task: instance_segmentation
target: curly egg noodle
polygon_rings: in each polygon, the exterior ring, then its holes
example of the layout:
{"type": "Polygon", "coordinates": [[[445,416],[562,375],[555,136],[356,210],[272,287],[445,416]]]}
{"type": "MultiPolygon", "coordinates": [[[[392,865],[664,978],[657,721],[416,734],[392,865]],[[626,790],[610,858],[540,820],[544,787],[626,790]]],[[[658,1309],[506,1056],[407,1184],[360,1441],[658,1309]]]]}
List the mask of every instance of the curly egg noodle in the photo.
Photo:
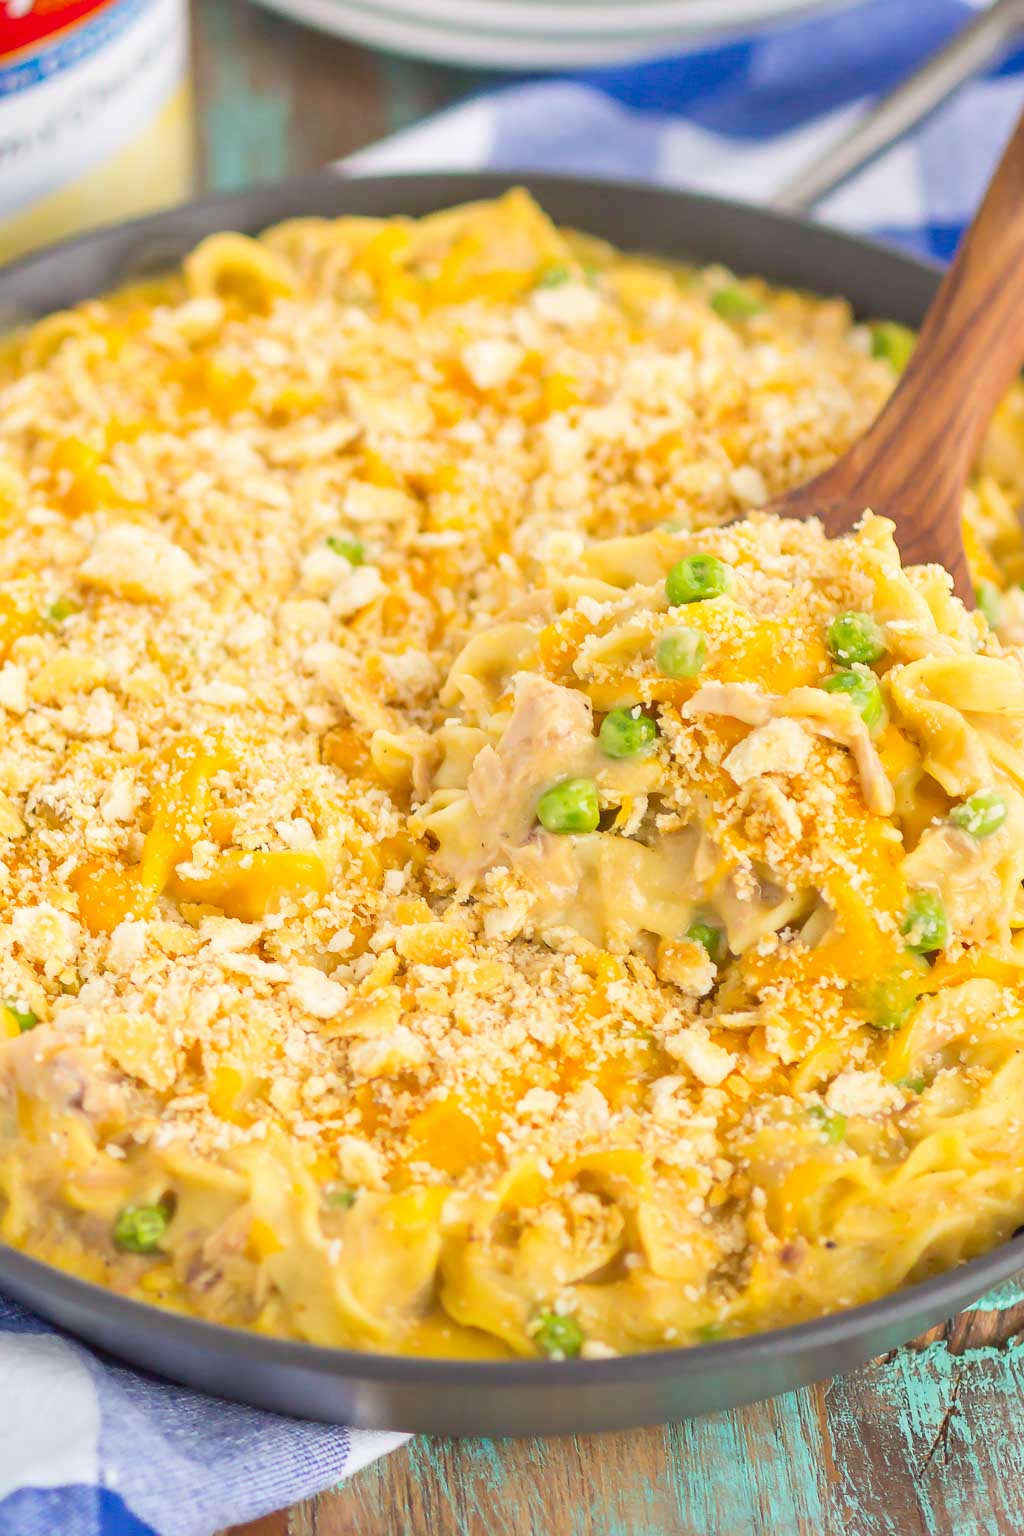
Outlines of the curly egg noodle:
{"type": "Polygon", "coordinates": [[[897,326],[857,324],[845,304],[635,257],[555,228],[523,193],[416,221],[308,220],[205,240],[173,277],[55,314],[0,344],[0,838],[0,1237],[27,1252],[125,1294],[217,1322],[338,1346],[435,1355],[603,1356],[758,1331],[864,1302],[991,1248],[1024,1220],[1024,543],[1024,391],[1002,405],[964,507],[980,608],[965,612],[941,568],[902,568],[889,523],[870,513],[842,540],[757,510],[834,459],[884,402],[913,339],[897,326]]]}

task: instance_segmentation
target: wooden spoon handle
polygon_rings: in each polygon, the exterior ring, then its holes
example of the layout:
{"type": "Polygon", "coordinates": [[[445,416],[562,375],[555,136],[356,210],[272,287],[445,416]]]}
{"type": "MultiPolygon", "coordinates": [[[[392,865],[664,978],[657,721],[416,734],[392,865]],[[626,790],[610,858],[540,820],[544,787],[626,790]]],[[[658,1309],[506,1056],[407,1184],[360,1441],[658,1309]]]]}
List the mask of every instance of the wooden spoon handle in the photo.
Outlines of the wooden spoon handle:
{"type": "Polygon", "coordinates": [[[962,486],[994,412],[1024,362],[1024,119],[1021,115],[982,204],[929,311],[917,345],[899,385],[871,435],[875,454],[892,447],[909,470],[924,470],[933,457],[962,486]]]}
{"type": "Polygon", "coordinates": [[[897,519],[897,543],[906,563],[941,560],[953,574],[957,591],[968,600],[972,597],[957,516],[964,485],[992,414],[1024,362],[1024,115],[1016,127],[978,213],[930,309],[913,354],[897,388],[872,428],[834,467],[799,491],[790,510],[801,516],[817,511],[831,534],[848,527],[851,506],[870,506],[897,519]]]}

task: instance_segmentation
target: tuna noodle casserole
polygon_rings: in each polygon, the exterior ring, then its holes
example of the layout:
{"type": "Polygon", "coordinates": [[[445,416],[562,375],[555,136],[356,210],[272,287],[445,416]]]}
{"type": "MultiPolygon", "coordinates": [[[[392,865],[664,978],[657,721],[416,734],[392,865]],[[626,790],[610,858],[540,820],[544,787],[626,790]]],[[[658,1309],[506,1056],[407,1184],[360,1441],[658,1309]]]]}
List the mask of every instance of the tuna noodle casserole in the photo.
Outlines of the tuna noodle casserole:
{"type": "Polygon", "coordinates": [[[1024,496],[1024,393],[1004,403],[964,511],[980,609],[964,611],[940,568],[902,568],[887,522],[869,514],[847,539],[757,512],[770,497],[824,467],[875,415],[913,340],[896,326],[855,324],[845,304],[632,258],[554,228],[523,194],[419,221],[309,220],[205,241],[166,283],[84,304],[8,339],[0,356],[0,511],[2,515],[0,834],[0,1236],[21,1249],[121,1292],[216,1321],[332,1345],[423,1354],[601,1356],[764,1329],[868,1300],[994,1245],[1024,1219],[1024,599],[1017,508],[1024,496]]]}

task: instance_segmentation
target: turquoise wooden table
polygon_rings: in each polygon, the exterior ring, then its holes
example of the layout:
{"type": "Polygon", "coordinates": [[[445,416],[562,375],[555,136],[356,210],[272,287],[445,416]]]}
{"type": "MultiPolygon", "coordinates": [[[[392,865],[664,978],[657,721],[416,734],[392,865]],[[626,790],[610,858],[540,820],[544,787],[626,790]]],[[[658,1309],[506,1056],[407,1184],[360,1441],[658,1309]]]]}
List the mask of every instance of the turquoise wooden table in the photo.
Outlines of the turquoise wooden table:
{"type": "MultiPolygon", "coordinates": [[[[461,1442],[417,1439],[331,1493],[233,1531],[232,1536],[763,1536],[1021,1536],[1024,1520],[1024,1288],[1011,1286],[927,1337],[847,1377],[733,1413],[632,1433],[547,1441],[461,1442]]],[[[480,87],[484,77],[374,54],[320,36],[233,0],[198,0],[193,9],[200,188],[222,189],[319,166],[480,87]]]]}
{"type": "Polygon", "coordinates": [[[1024,1530],[1024,1368],[1024,1292],[1013,1284],[934,1333],[846,1377],[739,1411],[632,1433],[550,1440],[460,1442],[419,1438],[318,1499],[236,1530],[231,1536],[690,1536],[1017,1536],[1024,1530]]]}

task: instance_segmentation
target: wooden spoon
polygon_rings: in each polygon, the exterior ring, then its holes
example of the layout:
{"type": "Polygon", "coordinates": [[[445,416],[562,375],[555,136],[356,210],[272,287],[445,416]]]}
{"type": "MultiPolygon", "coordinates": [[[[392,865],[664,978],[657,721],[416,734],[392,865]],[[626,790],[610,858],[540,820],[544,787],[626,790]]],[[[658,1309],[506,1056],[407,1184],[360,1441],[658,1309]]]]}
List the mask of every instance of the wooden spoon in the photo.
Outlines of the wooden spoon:
{"type": "Polygon", "coordinates": [[[771,504],[769,511],[799,518],[819,516],[829,536],[847,532],[867,507],[892,519],[896,526],[896,540],[905,564],[939,562],[952,574],[957,595],[973,605],[973,591],[962,540],[961,513],[964,486],[994,411],[1024,363],[1024,120],[1021,116],[980,207],[929,310],[916,347],[894,393],[870,429],[830,469],[771,504]]]}

